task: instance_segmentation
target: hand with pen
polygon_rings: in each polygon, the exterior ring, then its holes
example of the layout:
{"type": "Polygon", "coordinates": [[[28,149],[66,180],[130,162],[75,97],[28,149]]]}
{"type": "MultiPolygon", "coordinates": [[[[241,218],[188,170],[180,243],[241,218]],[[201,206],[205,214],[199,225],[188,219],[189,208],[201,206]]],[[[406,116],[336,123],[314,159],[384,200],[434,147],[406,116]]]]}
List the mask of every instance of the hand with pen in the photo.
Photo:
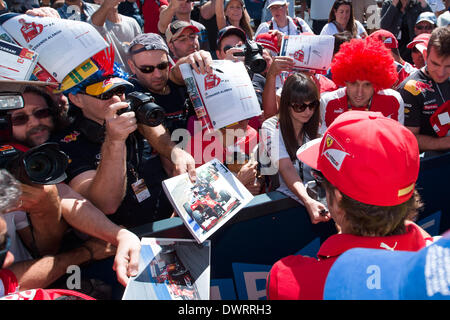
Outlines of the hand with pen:
{"type": "Polygon", "coordinates": [[[180,65],[186,63],[190,64],[193,69],[196,72],[200,74],[204,74],[208,73],[209,74],[213,73],[212,65],[212,58],[210,53],[204,50],[200,50],[190,54],[189,55],[178,60],[174,67],[171,70],[170,75],[170,79],[174,82],[180,85],[184,85],[184,81],[182,77],[181,72],[179,68],[180,65]]]}

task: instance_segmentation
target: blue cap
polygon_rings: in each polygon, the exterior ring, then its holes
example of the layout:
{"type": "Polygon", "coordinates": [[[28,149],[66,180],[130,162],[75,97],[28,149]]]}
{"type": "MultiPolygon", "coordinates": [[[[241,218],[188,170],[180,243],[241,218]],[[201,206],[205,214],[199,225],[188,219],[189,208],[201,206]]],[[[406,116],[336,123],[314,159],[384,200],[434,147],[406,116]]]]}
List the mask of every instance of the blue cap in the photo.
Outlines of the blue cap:
{"type": "Polygon", "coordinates": [[[380,249],[368,249],[356,248],[347,251],[338,258],[331,268],[327,277],[324,292],[324,299],[333,300],[450,300],[450,233],[446,234],[438,241],[416,252],[404,251],[391,251],[380,249]]]}

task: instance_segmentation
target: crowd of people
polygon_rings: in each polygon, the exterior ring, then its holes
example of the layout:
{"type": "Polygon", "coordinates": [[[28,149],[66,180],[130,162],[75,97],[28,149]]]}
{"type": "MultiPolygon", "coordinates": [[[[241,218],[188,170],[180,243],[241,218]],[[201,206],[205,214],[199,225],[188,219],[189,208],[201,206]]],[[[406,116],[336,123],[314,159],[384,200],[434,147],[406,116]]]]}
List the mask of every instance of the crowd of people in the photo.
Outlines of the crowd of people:
{"type": "MultiPolygon", "coordinates": [[[[1,83],[0,91],[22,92],[24,108],[8,111],[12,129],[9,141],[1,141],[23,152],[51,141],[69,157],[64,184],[38,185],[16,180],[5,171],[0,171],[0,297],[23,290],[53,287],[66,274],[67,267],[113,257],[118,283],[124,285],[137,271],[140,246],[138,237],[127,229],[174,216],[174,211],[161,185],[162,180],[186,172],[192,181],[196,180],[195,168],[209,160],[206,156],[198,163],[191,153],[196,135],[204,136],[204,130],[195,125],[197,118],[180,71],[180,65],[188,63],[196,73],[211,74],[213,59],[245,63],[242,53],[247,42],[256,42],[267,65],[262,72],[249,72],[262,114],[216,130],[223,136],[238,131],[240,135],[222,140],[211,156],[221,159],[253,195],[277,190],[296,200],[307,209],[312,224],[334,220],[339,233],[323,243],[317,258],[290,256],[275,263],[267,282],[268,299],[322,299],[327,273],[340,254],[352,247],[378,248],[381,242],[398,250],[418,251],[432,238],[413,221],[421,202],[414,186],[419,172],[419,154],[434,155],[450,152],[450,26],[450,1],[404,0],[369,1],[327,0],[300,1],[302,18],[294,14],[286,0],[265,0],[256,8],[243,0],[211,0],[198,2],[182,0],[95,0],[91,3],[83,0],[0,0],[0,14],[11,12],[91,23],[114,51],[114,64],[98,63],[99,71],[66,91],[59,91],[49,85],[1,83]],[[335,40],[332,62],[326,74],[295,70],[293,57],[279,56],[282,40],[285,35],[331,35],[335,40]],[[142,121],[125,100],[133,92],[150,94],[166,114],[161,124],[152,126],[142,121]],[[192,138],[184,149],[171,135],[178,129],[187,130],[192,138]],[[326,189],[326,201],[311,194],[307,186],[312,180],[326,189]],[[269,163],[260,164],[251,147],[255,142],[269,163]],[[267,167],[276,168],[276,173],[267,174],[267,167]]],[[[207,150],[211,141],[201,140],[200,150],[207,150]]]]}

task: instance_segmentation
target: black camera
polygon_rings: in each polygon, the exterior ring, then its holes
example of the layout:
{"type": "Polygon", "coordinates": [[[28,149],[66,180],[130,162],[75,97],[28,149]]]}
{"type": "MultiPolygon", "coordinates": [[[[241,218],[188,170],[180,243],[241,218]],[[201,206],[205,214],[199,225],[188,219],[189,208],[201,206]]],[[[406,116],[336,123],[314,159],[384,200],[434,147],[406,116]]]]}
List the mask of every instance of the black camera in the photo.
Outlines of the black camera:
{"type": "Polygon", "coordinates": [[[120,110],[116,113],[119,115],[125,112],[134,111],[138,123],[146,125],[153,127],[157,126],[163,122],[165,118],[165,112],[163,108],[154,102],[154,97],[140,92],[134,91],[127,95],[126,103],[127,101],[128,107],[120,110]]]}
{"type": "Polygon", "coordinates": [[[44,143],[25,152],[19,150],[11,145],[4,145],[0,146],[0,168],[4,168],[12,174],[19,181],[26,184],[42,184],[46,185],[59,183],[65,180],[67,176],[65,172],[68,164],[68,157],[64,152],[60,151],[57,143],[44,143]]]}
{"type": "Polygon", "coordinates": [[[263,54],[263,50],[261,45],[253,41],[247,39],[243,45],[235,47],[244,50],[242,52],[238,52],[233,54],[235,56],[244,56],[245,58],[244,64],[254,73],[262,73],[266,68],[267,64],[265,60],[262,55],[263,54]]]}

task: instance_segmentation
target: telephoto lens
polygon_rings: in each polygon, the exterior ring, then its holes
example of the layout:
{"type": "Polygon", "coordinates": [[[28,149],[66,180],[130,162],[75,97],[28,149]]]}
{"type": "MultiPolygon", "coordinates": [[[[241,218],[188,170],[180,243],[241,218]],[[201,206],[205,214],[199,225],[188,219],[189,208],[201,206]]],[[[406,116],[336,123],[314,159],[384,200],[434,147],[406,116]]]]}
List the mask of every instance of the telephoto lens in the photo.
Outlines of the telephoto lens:
{"type": "Polygon", "coordinates": [[[64,152],[60,151],[57,143],[45,143],[31,149],[24,153],[22,152],[18,152],[6,162],[5,168],[19,181],[26,184],[41,184],[46,185],[59,183],[64,181],[67,177],[65,171],[68,164],[68,157],[64,152]]]}

